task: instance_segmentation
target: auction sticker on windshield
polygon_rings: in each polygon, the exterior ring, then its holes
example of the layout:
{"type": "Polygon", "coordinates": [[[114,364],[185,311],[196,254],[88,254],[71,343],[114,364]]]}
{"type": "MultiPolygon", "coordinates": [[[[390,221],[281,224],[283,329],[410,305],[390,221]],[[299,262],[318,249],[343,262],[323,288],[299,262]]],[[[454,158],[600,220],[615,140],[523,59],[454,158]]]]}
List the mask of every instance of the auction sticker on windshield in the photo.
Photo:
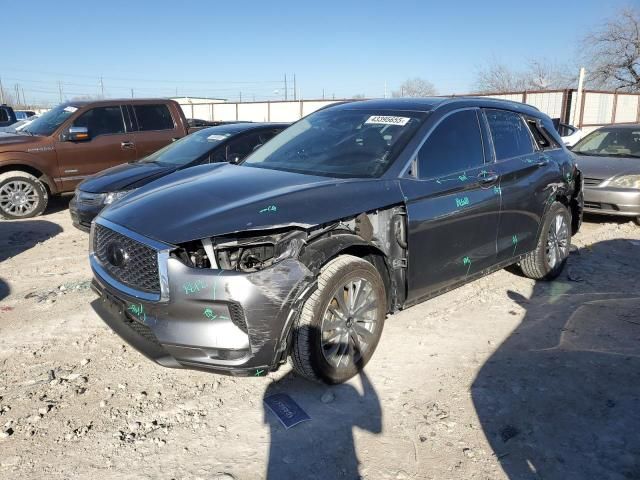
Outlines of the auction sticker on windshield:
{"type": "Polygon", "coordinates": [[[404,126],[409,122],[410,118],[406,117],[394,116],[384,116],[379,115],[375,116],[370,116],[365,122],[365,124],[372,124],[393,125],[404,126]]]}
{"type": "Polygon", "coordinates": [[[77,111],[78,109],[77,107],[69,106],[68,106],[64,108],[64,111],[71,113],[73,113],[77,111]]]}

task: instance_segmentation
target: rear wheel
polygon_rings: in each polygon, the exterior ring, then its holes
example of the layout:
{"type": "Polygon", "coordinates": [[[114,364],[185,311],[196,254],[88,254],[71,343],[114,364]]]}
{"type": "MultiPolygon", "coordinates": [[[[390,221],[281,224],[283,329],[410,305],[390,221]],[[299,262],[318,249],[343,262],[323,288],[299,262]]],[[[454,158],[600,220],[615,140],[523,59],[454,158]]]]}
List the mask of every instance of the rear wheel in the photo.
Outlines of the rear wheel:
{"type": "Polygon", "coordinates": [[[545,218],[536,249],[529,253],[520,263],[520,267],[525,276],[534,279],[543,279],[550,280],[556,278],[561,272],[569,255],[571,242],[571,216],[566,207],[561,202],[555,202],[551,206],[545,218]]]}
{"type": "Polygon", "coordinates": [[[43,213],[48,203],[48,193],[46,187],[34,176],[28,173],[20,171],[11,171],[0,174],[0,215],[8,219],[19,219],[35,217],[43,213]]]}
{"type": "Polygon", "coordinates": [[[331,384],[344,382],[355,375],[366,365],[376,348],[382,332],[387,311],[386,293],[383,280],[375,267],[363,259],[345,254],[333,260],[324,267],[318,280],[318,287],[305,304],[299,319],[294,328],[291,358],[294,370],[299,374],[309,379],[331,384]]]}

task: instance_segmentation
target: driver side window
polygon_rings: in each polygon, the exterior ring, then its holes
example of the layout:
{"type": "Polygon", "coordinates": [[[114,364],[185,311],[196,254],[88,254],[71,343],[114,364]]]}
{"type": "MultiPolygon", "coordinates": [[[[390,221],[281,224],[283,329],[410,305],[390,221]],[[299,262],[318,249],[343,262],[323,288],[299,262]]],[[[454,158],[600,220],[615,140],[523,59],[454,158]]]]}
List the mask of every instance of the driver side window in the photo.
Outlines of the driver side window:
{"type": "Polygon", "coordinates": [[[84,113],[75,120],[73,124],[74,127],[86,127],[92,139],[100,135],[125,133],[123,118],[120,106],[107,106],[94,108],[84,113]]]}
{"type": "Polygon", "coordinates": [[[452,114],[447,117],[434,129],[418,152],[418,178],[424,179],[442,176],[482,166],[484,162],[483,146],[478,117],[476,110],[463,110],[452,114]]]}

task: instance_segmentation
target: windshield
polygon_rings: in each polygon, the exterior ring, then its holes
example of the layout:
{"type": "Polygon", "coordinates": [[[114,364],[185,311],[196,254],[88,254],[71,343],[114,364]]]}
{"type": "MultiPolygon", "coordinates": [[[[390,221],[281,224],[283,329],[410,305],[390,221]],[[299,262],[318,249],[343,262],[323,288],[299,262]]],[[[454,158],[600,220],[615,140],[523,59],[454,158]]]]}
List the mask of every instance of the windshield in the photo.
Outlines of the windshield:
{"type": "Polygon", "coordinates": [[[339,109],[329,109],[317,112],[297,122],[250,155],[242,164],[246,166],[279,170],[315,175],[344,178],[348,177],[369,178],[381,176],[393,162],[397,155],[406,144],[426,116],[426,113],[339,109]]]}
{"type": "Polygon", "coordinates": [[[640,157],[640,128],[636,127],[634,128],[626,128],[604,129],[597,130],[591,133],[579,142],[573,147],[572,152],[582,155],[611,156],[630,157],[640,157]]]}
{"type": "Polygon", "coordinates": [[[45,113],[30,124],[25,129],[21,130],[35,135],[49,136],[74,113],[79,109],[77,107],[66,104],[61,104],[45,113]]]}
{"type": "Polygon", "coordinates": [[[191,134],[142,159],[141,162],[147,163],[151,162],[170,165],[181,166],[193,162],[208,153],[231,136],[231,133],[215,128],[208,128],[191,134]]]}

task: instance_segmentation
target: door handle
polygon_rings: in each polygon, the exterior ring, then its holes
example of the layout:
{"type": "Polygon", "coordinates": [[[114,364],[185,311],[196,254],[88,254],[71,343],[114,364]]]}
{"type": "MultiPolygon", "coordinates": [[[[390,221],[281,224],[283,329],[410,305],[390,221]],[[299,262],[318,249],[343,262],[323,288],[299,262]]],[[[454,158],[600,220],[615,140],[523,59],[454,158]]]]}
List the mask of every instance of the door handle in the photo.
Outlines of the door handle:
{"type": "Polygon", "coordinates": [[[483,175],[478,177],[478,181],[482,184],[490,184],[495,182],[498,180],[499,176],[498,174],[492,173],[493,174],[489,174],[483,175]]]}
{"type": "Polygon", "coordinates": [[[124,149],[131,149],[135,148],[135,144],[133,142],[129,141],[123,141],[125,142],[121,142],[121,148],[124,149]]]}
{"type": "Polygon", "coordinates": [[[545,157],[539,157],[537,161],[533,164],[536,166],[544,166],[548,165],[549,161],[548,157],[544,156],[545,157]]]}

